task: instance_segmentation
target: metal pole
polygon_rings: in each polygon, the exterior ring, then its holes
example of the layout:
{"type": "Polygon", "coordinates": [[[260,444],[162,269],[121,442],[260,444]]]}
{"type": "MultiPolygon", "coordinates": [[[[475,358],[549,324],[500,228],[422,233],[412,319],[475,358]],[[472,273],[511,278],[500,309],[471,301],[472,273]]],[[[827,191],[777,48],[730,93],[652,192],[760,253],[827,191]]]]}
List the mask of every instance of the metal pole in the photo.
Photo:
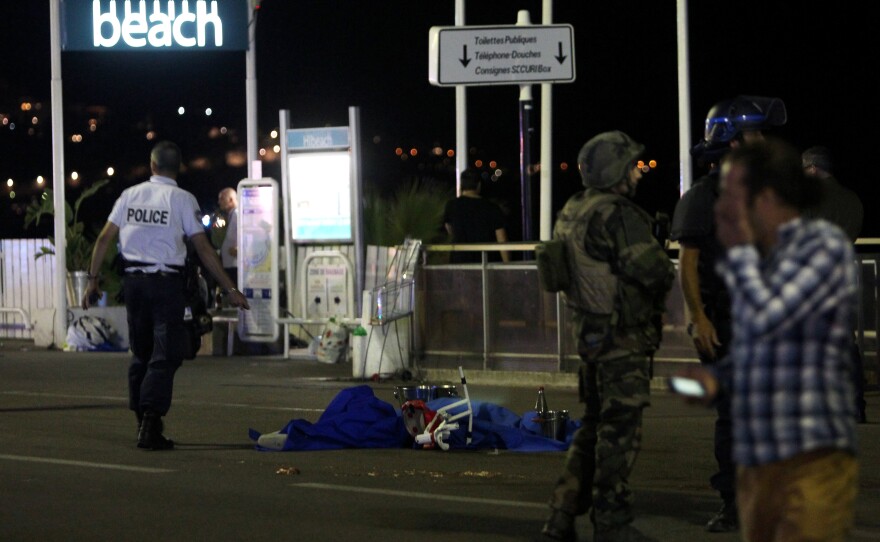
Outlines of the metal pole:
{"type": "MultiPolygon", "coordinates": [[[[552,93],[553,84],[548,83],[541,84],[540,141],[540,212],[539,216],[540,224],[540,240],[549,240],[552,236],[552,195],[553,183],[552,130],[553,126],[552,111],[553,98],[552,93]]],[[[553,24],[553,0],[543,0],[542,25],[549,25],[553,24]]]]}
{"type": "Polygon", "coordinates": [[[520,85],[519,111],[521,189],[522,225],[522,241],[533,240],[531,180],[530,168],[531,164],[531,142],[533,129],[531,115],[533,107],[531,85],[520,85]]]}
{"type": "Polygon", "coordinates": [[[53,179],[54,229],[55,264],[54,291],[55,295],[54,336],[54,345],[60,348],[66,340],[67,324],[67,303],[66,294],[67,272],[66,249],[65,184],[64,164],[63,103],[60,34],[60,0],[50,0],[51,84],[53,179]]]}
{"type": "Polygon", "coordinates": [[[354,315],[361,315],[363,300],[362,301],[365,279],[365,241],[363,228],[361,160],[360,141],[360,112],[358,107],[352,105],[349,110],[350,145],[351,153],[351,172],[350,176],[352,184],[351,191],[352,230],[355,255],[355,288],[354,299],[350,300],[356,308],[354,315]]]}
{"type": "MultiPolygon", "coordinates": [[[[531,142],[534,129],[532,125],[531,114],[533,107],[531,85],[520,85],[519,111],[520,147],[521,196],[522,216],[522,241],[534,240],[532,218],[531,176],[530,172],[531,162],[531,142]]],[[[517,26],[531,25],[529,12],[521,9],[518,13],[517,26]]]]}
{"type": "MultiPolygon", "coordinates": [[[[456,195],[460,196],[461,192],[460,185],[460,178],[461,174],[468,166],[467,117],[466,86],[462,85],[455,86],[456,110],[456,195]]],[[[465,26],[465,0],[455,0],[455,26],[465,26]]]]}
{"type": "Polygon", "coordinates": [[[255,52],[256,47],[255,38],[256,14],[256,4],[258,0],[247,0],[249,5],[249,18],[248,22],[249,36],[248,49],[246,53],[246,116],[247,144],[248,178],[254,178],[254,163],[258,160],[257,107],[257,84],[255,70],[256,57],[255,52]]]}
{"type": "Polygon", "coordinates": [[[687,0],[677,0],[677,37],[679,114],[679,132],[680,188],[680,194],[684,194],[692,185],[692,166],[689,152],[692,140],[691,130],[689,68],[688,20],[687,15],[687,0]]]}
{"type": "MultiPolygon", "coordinates": [[[[294,250],[291,242],[290,194],[288,192],[289,175],[288,158],[289,160],[287,134],[289,127],[289,110],[279,110],[279,135],[281,142],[281,177],[283,220],[284,227],[281,229],[284,240],[285,286],[286,302],[286,317],[294,315],[293,311],[294,291],[294,255],[290,253],[294,250]]],[[[289,332],[288,325],[284,324],[283,335],[284,359],[289,359],[289,332]]]]}

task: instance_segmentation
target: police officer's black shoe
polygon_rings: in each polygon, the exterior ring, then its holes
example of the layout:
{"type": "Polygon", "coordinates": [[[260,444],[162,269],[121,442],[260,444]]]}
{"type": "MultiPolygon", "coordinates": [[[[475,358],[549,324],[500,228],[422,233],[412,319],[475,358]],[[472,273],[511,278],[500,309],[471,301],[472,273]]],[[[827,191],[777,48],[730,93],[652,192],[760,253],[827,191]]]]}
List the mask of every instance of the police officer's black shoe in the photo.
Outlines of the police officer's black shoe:
{"type": "Polygon", "coordinates": [[[173,449],[174,445],[173,441],[164,437],[162,433],[163,431],[163,424],[160,416],[154,412],[148,411],[144,414],[138,435],[137,446],[139,448],[151,450],[168,450],[173,449]]]}
{"type": "Polygon", "coordinates": [[[575,530],[575,516],[559,510],[553,510],[550,516],[544,525],[541,532],[542,540],[549,541],[548,540],[570,542],[576,542],[577,538],[575,530]]]}
{"type": "Polygon", "coordinates": [[[738,512],[735,501],[725,501],[721,508],[709,521],[705,526],[706,531],[714,533],[729,532],[733,532],[737,531],[739,527],[738,512]]]}

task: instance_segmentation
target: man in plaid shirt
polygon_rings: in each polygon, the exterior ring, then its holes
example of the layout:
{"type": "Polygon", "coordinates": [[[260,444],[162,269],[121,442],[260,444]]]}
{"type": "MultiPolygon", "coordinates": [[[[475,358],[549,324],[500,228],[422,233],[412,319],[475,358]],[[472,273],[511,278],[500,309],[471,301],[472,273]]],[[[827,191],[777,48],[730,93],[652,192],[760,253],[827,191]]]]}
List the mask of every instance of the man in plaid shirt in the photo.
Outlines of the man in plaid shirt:
{"type": "Polygon", "coordinates": [[[733,456],[737,466],[737,500],[743,537],[748,541],[843,541],[852,524],[857,487],[856,430],[851,352],[851,321],[856,301],[856,269],[852,244],[841,229],[824,220],[805,220],[799,214],[820,197],[818,184],[803,175],[798,151],[781,141],[767,141],[732,150],[722,161],[721,194],[715,208],[718,239],[726,249],[726,257],[718,266],[732,295],[733,337],[729,356],[714,373],[700,367],[689,367],[683,374],[699,379],[708,392],[702,402],[709,403],[723,393],[731,394],[734,443],[733,456]]]}

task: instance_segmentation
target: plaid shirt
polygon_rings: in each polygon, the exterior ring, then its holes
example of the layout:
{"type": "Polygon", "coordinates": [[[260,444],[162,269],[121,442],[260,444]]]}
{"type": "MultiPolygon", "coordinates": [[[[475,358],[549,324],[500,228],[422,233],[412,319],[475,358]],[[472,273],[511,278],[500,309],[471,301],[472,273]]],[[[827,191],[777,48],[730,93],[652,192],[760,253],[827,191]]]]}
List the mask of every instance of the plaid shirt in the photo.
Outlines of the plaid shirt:
{"type": "Polygon", "coordinates": [[[730,353],[719,373],[727,389],[731,391],[735,463],[745,466],[763,465],[816,449],[831,448],[856,452],[853,371],[850,349],[853,339],[852,317],[856,306],[857,279],[851,242],[840,229],[823,220],[803,220],[799,218],[782,225],[778,231],[778,245],[763,260],[753,245],[742,245],[731,248],[719,268],[732,294],[733,334],[730,353]]]}

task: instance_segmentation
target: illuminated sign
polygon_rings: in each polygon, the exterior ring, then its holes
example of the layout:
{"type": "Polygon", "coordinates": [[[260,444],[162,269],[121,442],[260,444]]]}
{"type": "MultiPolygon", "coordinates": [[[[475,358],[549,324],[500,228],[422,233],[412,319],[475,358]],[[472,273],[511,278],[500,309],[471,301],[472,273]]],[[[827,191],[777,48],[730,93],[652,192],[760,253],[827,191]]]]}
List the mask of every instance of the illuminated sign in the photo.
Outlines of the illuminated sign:
{"type": "Polygon", "coordinates": [[[248,26],[247,0],[62,0],[62,46],[64,50],[75,51],[115,50],[122,51],[194,50],[246,50],[248,45],[248,26]]]}
{"type": "Polygon", "coordinates": [[[299,242],[348,242],[352,241],[351,176],[351,156],[348,150],[342,151],[294,152],[288,155],[288,168],[292,240],[299,242]]]}

